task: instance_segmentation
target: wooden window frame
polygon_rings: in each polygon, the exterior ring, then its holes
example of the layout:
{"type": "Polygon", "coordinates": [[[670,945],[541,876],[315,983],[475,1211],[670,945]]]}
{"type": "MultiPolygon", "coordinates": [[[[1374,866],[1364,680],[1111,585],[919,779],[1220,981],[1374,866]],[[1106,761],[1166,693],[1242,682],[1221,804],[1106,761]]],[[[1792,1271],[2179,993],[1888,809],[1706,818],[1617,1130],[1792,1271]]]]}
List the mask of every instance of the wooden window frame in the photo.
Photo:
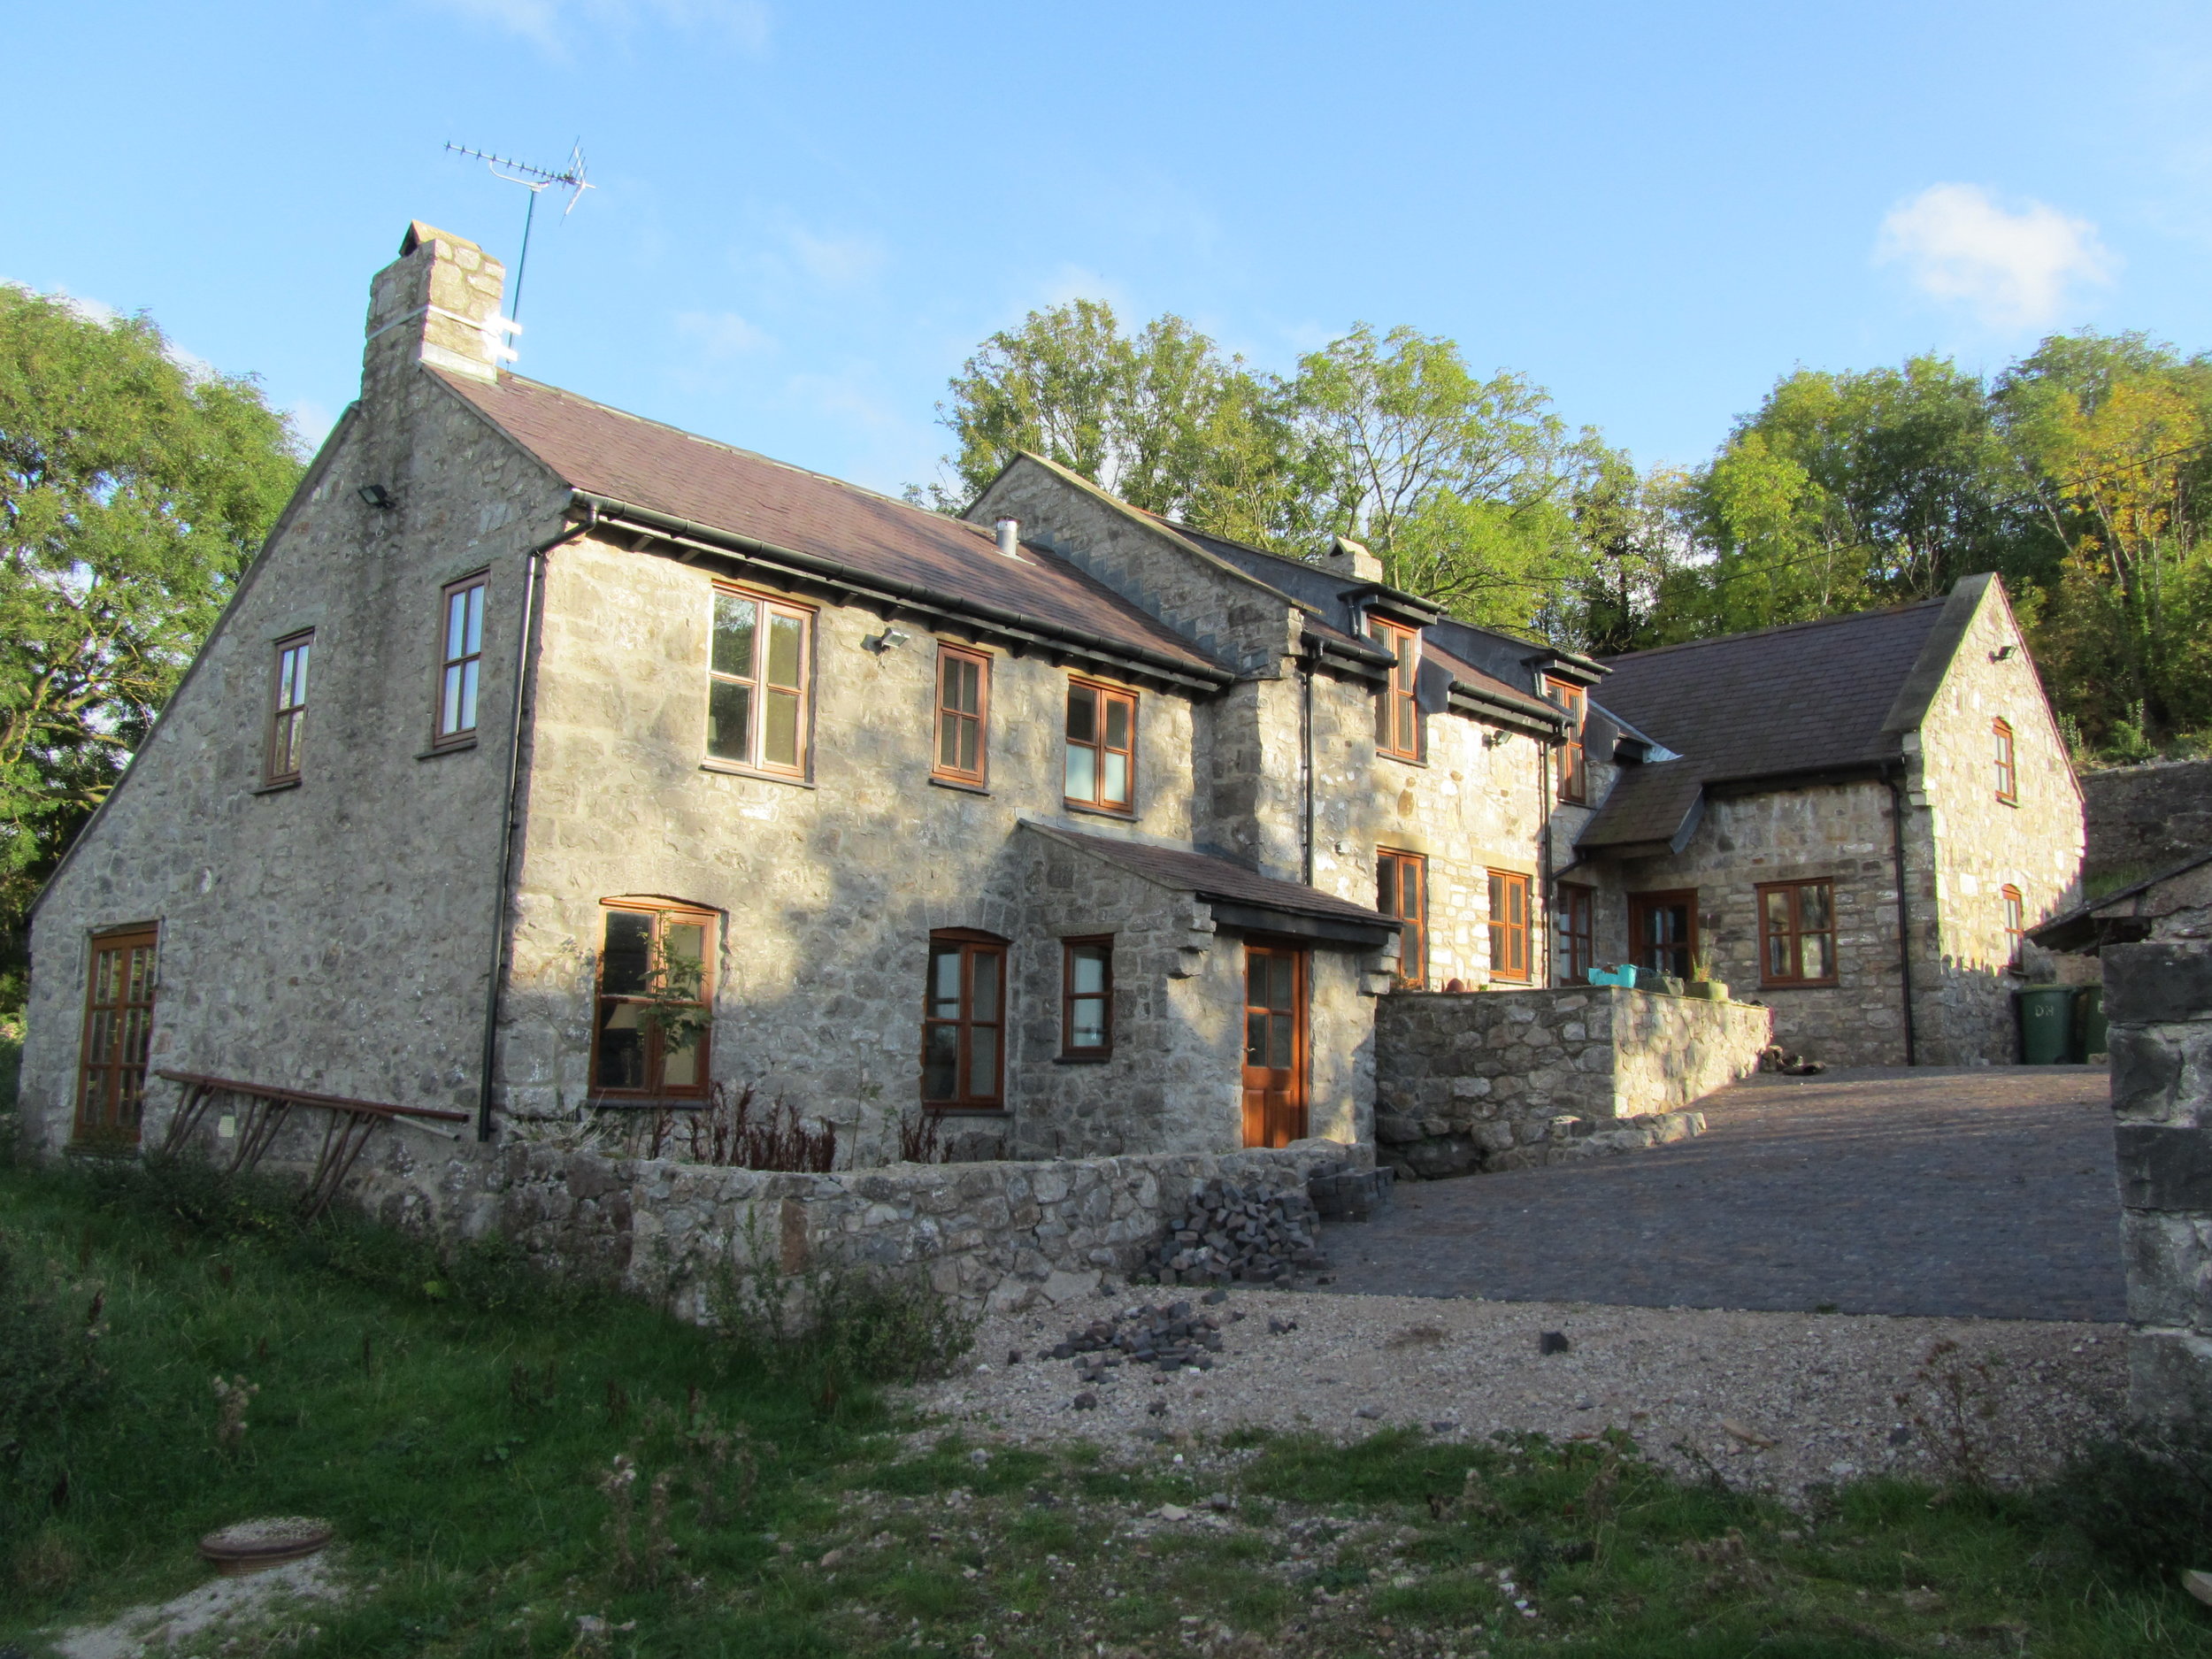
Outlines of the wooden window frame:
{"type": "MultiPolygon", "coordinates": [[[[1671,949],[1680,950],[1684,972],[1671,976],[1687,980],[1689,967],[1699,953],[1701,936],[1698,892],[1697,888],[1650,890],[1626,895],[1629,949],[1628,964],[1642,968],[1641,954],[1645,947],[1641,935],[1643,917],[1653,908],[1683,905],[1688,922],[1686,939],[1671,949]]],[[[1655,971],[1671,974],[1671,969],[1663,968],[1655,971]]]]}
{"type": "Polygon", "coordinates": [[[940,642],[933,733],[933,777],[980,787],[987,786],[987,746],[992,658],[988,652],[940,642]],[[976,708],[971,710],[957,707],[949,697],[949,682],[953,666],[972,666],[976,672],[976,708]],[[956,762],[958,733],[970,727],[974,732],[974,768],[962,768],[956,762]],[[952,747],[956,759],[947,760],[947,747],[952,747]]]}
{"type": "Polygon", "coordinates": [[[301,761],[303,722],[308,707],[308,687],[311,682],[312,647],[316,631],[307,628],[277,641],[273,647],[272,672],[268,720],[265,734],[264,784],[273,786],[299,782],[302,776],[301,761]]]}
{"type": "Polygon", "coordinates": [[[924,1109],[933,1111],[1003,1111],[1007,1039],[1010,1027],[1010,941],[978,929],[936,929],[929,936],[928,966],[925,976],[920,1074],[917,1083],[924,1109]],[[956,1029],[955,1094],[949,1098],[933,1098],[928,1093],[931,1033],[947,1025],[956,1029]],[[958,1015],[942,1018],[933,1013],[935,963],[948,947],[958,952],[958,1015]],[[997,1018],[978,1021],[973,1016],[974,963],[985,955],[996,958],[998,986],[997,1018]],[[979,1028],[996,1030],[994,1073],[987,1094],[972,1087],[972,1033],[979,1028]]]}
{"type": "Polygon", "coordinates": [[[1587,704],[1587,688],[1548,676],[1545,682],[1550,697],[1571,717],[1569,736],[1560,753],[1557,798],[1562,804],[1587,804],[1588,795],[1586,752],[1584,737],[1587,704]]]}
{"type": "Polygon", "coordinates": [[[488,618],[488,572],[487,569],[447,584],[441,590],[438,644],[440,657],[434,703],[433,751],[472,746],[477,741],[482,687],[483,639],[488,618]],[[477,594],[472,636],[468,626],[467,596],[477,594]],[[462,602],[461,639],[455,641],[455,601],[462,602]],[[464,712],[468,716],[465,726],[459,722],[464,712]]]}
{"type": "Polygon", "coordinates": [[[2021,965],[2024,953],[2025,933],[2024,896],[2019,887],[2007,883],[2001,889],[2001,901],[2003,907],[2004,926],[2008,945],[2007,967],[2016,969],[2021,965]]]}
{"type": "Polygon", "coordinates": [[[810,777],[818,611],[814,607],[734,584],[715,583],[709,601],[705,760],[710,767],[775,779],[805,780],[810,777]],[[746,674],[722,670],[716,665],[717,620],[726,602],[743,602],[754,606],[752,667],[746,674]],[[748,692],[745,741],[741,756],[717,751],[713,712],[717,687],[742,687],[748,692]],[[794,759],[788,763],[766,757],[767,710],[771,697],[787,697],[793,701],[794,759]],[[799,660],[791,685],[771,680],[769,639],[778,619],[797,624],[799,660]]]}
{"type": "Polygon", "coordinates": [[[1102,1061],[1112,1056],[1114,1029],[1114,938],[1111,934],[1069,938],[1063,941],[1062,1022],[1062,1059],[1073,1061],[1102,1061]],[[1076,1003],[1080,1001],[1099,1001],[1102,1004],[1101,1031],[1103,1041],[1093,1046],[1076,1043],[1076,1003]],[[1081,950],[1102,951],[1102,988],[1096,992],[1079,992],[1076,988],[1076,954],[1081,950]]]}
{"type": "Polygon", "coordinates": [[[1794,880],[1758,884],[1754,890],[1757,910],[1760,986],[1777,988],[1835,987],[1840,983],[1835,885],[1833,878],[1810,878],[1794,880]],[[1789,894],[1789,914],[1784,936],[1792,972],[1782,974],[1773,972],[1771,942],[1776,936],[1769,914],[1769,895],[1778,893],[1789,894]],[[1829,926],[1825,929],[1806,929],[1802,924],[1802,894],[1808,888],[1827,889],[1829,926]],[[1804,938],[1826,936],[1832,972],[1823,977],[1807,977],[1802,973],[1804,938]]]}
{"type": "Polygon", "coordinates": [[[1597,965],[1594,950],[1594,888],[1563,881],[1555,889],[1559,902],[1555,913],[1560,953],[1564,961],[1564,981],[1570,985],[1584,982],[1589,971],[1597,965]]]}
{"type": "Polygon", "coordinates": [[[85,991],[73,1118],[73,1140],[79,1144],[138,1140],[142,1119],[145,1078],[149,1067],[155,1006],[160,985],[160,924],[141,923],[101,930],[90,935],[84,968],[85,991]],[[124,964],[120,995],[101,998],[103,957],[108,953],[123,953],[124,964]],[[145,951],[143,980],[136,978],[136,951],[145,951]],[[93,1052],[96,1028],[107,1038],[99,1055],[93,1052]],[[111,1018],[104,1025],[96,1018],[104,1012],[111,1018]]]}
{"type": "Polygon", "coordinates": [[[1376,735],[1378,754],[1416,763],[1425,758],[1425,724],[1417,699],[1421,635],[1419,629],[1371,615],[1367,620],[1369,641],[1390,651],[1394,658],[1386,687],[1378,694],[1376,735]]]}
{"type": "Polygon", "coordinates": [[[1378,908],[1384,914],[1396,918],[1402,923],[1396,983],[1402,989],[1425,990],[1429,970],[1427,933],[1428,861],[1425,855],[1391,849],[1377,849],[1378,908]],[[1413,893],[1409,908],[1407,902],[1407,877],[1411,874],[1413,893]]]}
{"type": "Polygon", "coordinates": [[[2005,719],[1999,718],[1992,721],[1996,780],[1995,797],[2001,804],[2015,805],[2018,804],[2017,772],[2014,730],[2005,719]]]}
{"type": "Polygon", "coordinates": [[[710,910],[674,901],[624,897],[601,901],[602,923],[595,967],[588,1097],[617,1103],[706,1101],[711,1086],[712,1024],[720,943],[720,917],[710,910]],[[602,1041],[608,1004],[617,1002],[646,1005],[656,1000],[649,993],[610,992],[606,987],[608,956],[606,939],[609,918],[618,913],[651,917],[650,946],[657,954],[669,925],[698,925],[703,928],[701,983],[697,997],[685,1005],[703,1009],[707,1023],[697,1037],[696,1082],[670,1086],[665,1080],[665,1034],[659,1026],[645,1025],[645,1078],[638,1087],[607,1087],[601,1084],[602,1041]]]}
{"type": "Polygon", "coordinates": [[[1525,872],[1491,869],[1486,872],[1488,882],[1490,959],[1490,979],[1517,984],[1533,983],[1532,942],[1529,915],[1534,879],[1525,872]],[[1520,902],[1518,921],[1513,918],[1509,902],[1501,916],[1500,899],[1518,892],[1520,902]]]}
{"type": "Polygon", "coordinates": [[[1067,686],[1070,707],[1079,692],[1094,695],[1094,741],[1078,740],[1071,733],[1071,721],[1064,714],[1064,799],[1066,803],[1133,818],[1139,785],[1138,764],[1139,695],[1135,691],[1094,680],[1071,676],[1067,686]],[[1091,752],[1094,793],[1089,798],[1070,793],[1066,762],[1079,748],[1091,752]],[[1123,754],[1125,759],[1126,799],[1119,803],[1103,798],[1109,754],[1123,754]],[[1128,711],[1126,749],[1116,749],[1108,742],[1109,709],[1115,703],[1125,704],[1128,711]]]}

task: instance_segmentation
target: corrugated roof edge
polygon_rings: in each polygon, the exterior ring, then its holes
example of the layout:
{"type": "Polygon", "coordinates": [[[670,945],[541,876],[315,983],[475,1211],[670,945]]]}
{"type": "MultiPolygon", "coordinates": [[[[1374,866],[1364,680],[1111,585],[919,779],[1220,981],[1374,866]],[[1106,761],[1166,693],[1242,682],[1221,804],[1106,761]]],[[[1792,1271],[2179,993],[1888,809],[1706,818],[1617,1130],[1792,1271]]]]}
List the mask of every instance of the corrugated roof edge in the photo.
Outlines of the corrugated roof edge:
{"type": "Polygon", "coordinates": [[[2062,915],[2026,931],[2026,935],[2033,943],[2045,944],[2045,936],[2095,917],[2098,911],[2137,896],[2166,881],[2212,861],[2212,849],[2193,854],[2167,868],[2084,903],[2062,915]]]}

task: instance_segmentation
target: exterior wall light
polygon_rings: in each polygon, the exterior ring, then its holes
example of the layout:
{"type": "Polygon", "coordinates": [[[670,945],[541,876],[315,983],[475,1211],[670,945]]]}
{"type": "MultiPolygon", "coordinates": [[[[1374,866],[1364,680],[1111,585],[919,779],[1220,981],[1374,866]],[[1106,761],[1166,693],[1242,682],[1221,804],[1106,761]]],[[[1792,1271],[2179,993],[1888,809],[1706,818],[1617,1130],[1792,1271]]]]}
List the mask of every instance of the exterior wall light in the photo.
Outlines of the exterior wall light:
{"type": "Polygon", "coordinates": [[[388,510],[395,504],[393,497],[381,484],[371,483],[360,487],[357,493],[361,500],[371,507],[380,511],[388,510]]]}
{"type": "Polygon", "coordinates": [[[864,648],[878,655],[908,643],[911,635],[895,626],[886,626],[879,634],[867,637],[862,641],[864,648]]]}

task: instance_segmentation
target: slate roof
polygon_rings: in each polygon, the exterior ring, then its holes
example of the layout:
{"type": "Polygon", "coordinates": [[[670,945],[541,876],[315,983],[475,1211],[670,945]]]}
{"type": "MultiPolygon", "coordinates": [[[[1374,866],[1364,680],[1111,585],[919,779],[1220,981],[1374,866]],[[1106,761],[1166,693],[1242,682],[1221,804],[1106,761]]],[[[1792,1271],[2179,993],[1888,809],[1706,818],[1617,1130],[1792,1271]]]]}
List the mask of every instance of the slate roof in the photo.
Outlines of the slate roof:
{"type": "Polygon", "coordinates": [[[1871,766],[1900,754],[1899,733],[1884,728],[1946,609],[1947,599],[1936,598],[1888,610],[1791,625],[1603,659],[1610,672],[1592,700],[1680,754],[1680,759],[1629,766],[1577,841],[1585,849],[1671,840],[1691,823],[1706,784],[1871,766]]]}
{"type": "Polygon", "coordinates": [[[442,381],[576,490],[841,565],[864,577],[918,588],[955,604],[965,599],[1075,632],[1108,647],[1137,648],[1220,680],[1226,668],[1179,634],[1046,549],[1025,542],[1018,559],[999,554],[992,530],[907,504],[849,484],[608,407],[553,387],[502,372],[495,385],[432,370],[442,381]]]}
{"type": "Polygon", "coordinates": [[[1222,858],[1189,850],[1167,848],[1032,824],[1033,827],[1161,886],[1205,898],[1396,930],[1402,924],[1395,918],[1303,885],[1263,876],[1222,858]]]}

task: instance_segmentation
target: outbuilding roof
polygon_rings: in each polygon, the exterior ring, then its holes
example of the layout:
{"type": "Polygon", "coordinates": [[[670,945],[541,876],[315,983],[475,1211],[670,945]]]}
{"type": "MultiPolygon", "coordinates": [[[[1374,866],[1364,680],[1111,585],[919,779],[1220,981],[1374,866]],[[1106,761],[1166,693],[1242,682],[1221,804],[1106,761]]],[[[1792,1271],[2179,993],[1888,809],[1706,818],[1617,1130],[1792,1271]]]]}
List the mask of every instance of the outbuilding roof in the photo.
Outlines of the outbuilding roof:
{"type": "Polygon", "coordinates": [[[1211,900],[1395,932],[1402,925],[1396,918],[1307,886],[1263,875],[1221,857],[1195,851],[1087,833],[1029,821],[1027,827],[1067,843],[1164,887],[1211,900]]]}
{"type": "Polygon", "coordinates": [[[1916,684],[1939,673],[1955,643],[1950,624],[1970,612],[1986,582],[1970,578],[1951,595],[1886,610],[1794,624],[1607,658],[1609,674],[1593,701],[1678,752],[1678,759],[1628,766],[1577,842],[1583,850],[1676,840],[1692,827],[1706,787],[1717,783],[1872,770],[1901,755],[1901,733],[1915,726],[1927,696],[1914,697],[1916,684]]]}
{"type": "Polygon", "coordinates": [[[859,487],[609,407],[559,388],[503,372],[493,385],[433,369],[431,373],[574,489],[664,518],[781,549],[873,579],[893,591],[915,588],[956,608],[964,603],[1041,622],[1112,647],[1137,651],[1218,682],[1231,677],[1225,667],[1187,639],[1046,549],[1025,542],[1017,558],[1000,554],[991,530],[882,495],[859,487]]]}

